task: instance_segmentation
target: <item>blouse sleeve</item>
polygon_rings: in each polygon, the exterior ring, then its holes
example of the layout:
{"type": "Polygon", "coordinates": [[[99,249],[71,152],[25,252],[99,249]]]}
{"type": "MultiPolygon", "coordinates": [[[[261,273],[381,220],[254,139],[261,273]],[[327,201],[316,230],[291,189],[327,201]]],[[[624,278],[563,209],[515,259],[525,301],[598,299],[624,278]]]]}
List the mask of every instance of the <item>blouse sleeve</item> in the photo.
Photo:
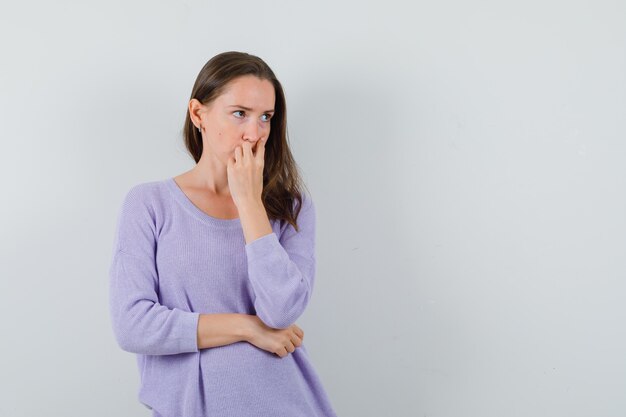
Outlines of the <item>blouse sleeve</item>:
{"type": "Polygon", "coordinates": [[[316,222],[315,207],[310,196],[303,196],[302,205],[297,221],[299,228],[298,233],[290,223],[278,238],[274,231],[245,245],[248,267],[248,276],[255,295],[254,304],[257,316],[268,326],[274,328],[287,328],[294,323],[303,313],[312,295],[316,269],[315,243],[316,231],[316,222]]]}
{"type": "Polygon", "coordinates": [[[159,303],[157,294],[158,278],[155,259],[156,247],[156,228],[154,211],[141,187],[135,186],[127,193],[118,216],[117,226],[112,263],[109,270],[109,294],[110,316],[115,337],[120,347],[126,351],[141,354],[164,355],[198,351],[197,340],[197,329],[199,313],[186,311],[176,308],[171,309],[159,303]]]}

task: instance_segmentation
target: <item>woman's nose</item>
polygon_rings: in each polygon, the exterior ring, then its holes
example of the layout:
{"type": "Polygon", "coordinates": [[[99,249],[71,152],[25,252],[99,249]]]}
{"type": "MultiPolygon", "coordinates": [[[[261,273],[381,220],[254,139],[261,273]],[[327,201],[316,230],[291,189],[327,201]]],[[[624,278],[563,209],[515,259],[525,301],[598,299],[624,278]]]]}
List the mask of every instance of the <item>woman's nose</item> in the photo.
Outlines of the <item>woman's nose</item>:
{"type": "Polygon", "coordinates": [[[257,141],[260,137],[261,133],[261,129],[258,125],[257,123],[253,122],[247,125],[245,130],[244,133],[244,139],[253,142],[253,143],[257,141]]]}

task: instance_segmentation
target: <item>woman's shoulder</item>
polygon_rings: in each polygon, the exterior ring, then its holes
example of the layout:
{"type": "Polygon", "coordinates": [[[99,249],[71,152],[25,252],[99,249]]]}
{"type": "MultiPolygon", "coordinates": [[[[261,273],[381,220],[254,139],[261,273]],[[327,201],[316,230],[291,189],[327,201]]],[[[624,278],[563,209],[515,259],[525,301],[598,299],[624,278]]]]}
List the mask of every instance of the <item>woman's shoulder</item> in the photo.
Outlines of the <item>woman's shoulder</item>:
{"type": "Polygon", "coordinates": [[[293,202],[294,206],[294,210],[299,211],[299,213],[304,213],[310,215],[311,213],[315,214],[315,206],[312,195],[309,191],[301,191],[300,196],[301,200],[300,204],[295,198],[293,202]]]}
{"type": "Polygon", "coordinates": [[[126,197],[137,198],[139,197],[144,198],[157,198],[161,196],[165,190],[168,179],[163,179],[159,180],[154,180],[141,182],[133,184],[128,187],[126,191],[126,197]]]}
{"type": "MultiPolygon", "coordinates": [[[[312,195],[307,191],[300,191],[300,200],[297,198],[293,198],[292,203],[293,212],[296,216],[296,223],[299,225],[303,224],[307,225],[314,224],[316,220],[316,210],[312,195]]],[[[280,227],[280,233],[282,236],[287,229],[295,230],[293,226],[286,220],[282,219],[279,221],[280,227]]]]}
{"type": "Polygon", "coordinates": [[[166,185],[167,179],[163,179],[159,180],[153,180],[135,183],[129,186],[126,190],[123,200],[123,206],[136,209],[140,208],[147,209],[151,211],[158,207],[161,207],[166,198],[166,185]]]}

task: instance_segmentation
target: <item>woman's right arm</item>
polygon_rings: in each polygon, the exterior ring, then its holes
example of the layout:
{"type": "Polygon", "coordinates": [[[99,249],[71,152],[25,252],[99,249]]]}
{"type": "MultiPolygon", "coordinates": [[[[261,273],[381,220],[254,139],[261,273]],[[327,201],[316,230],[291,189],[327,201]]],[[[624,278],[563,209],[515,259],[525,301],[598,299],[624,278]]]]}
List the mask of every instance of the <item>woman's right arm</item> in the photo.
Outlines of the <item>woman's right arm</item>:
{"type": "Polygon", "coordinates": [[[301,346],[304,335],[303,330],[294,324],[285,329],[276,329],[268,327],[258,316],[235,313],[215,313],[211,314],[200,314],[198,322],[198,349],[202,349],[226,345],[242,341],[247,342],[282,358],[293,352],[295,348],[301,346]]]}
{"type": "Polygon", "coordinates": [[[200,314],[198,322],[198,330],[197,334],[198,349],[201,349],[222,346],[242,341],[248,341],[251,324],[248,315],[236,313],[214,313],[212,314],[200,314]]]}

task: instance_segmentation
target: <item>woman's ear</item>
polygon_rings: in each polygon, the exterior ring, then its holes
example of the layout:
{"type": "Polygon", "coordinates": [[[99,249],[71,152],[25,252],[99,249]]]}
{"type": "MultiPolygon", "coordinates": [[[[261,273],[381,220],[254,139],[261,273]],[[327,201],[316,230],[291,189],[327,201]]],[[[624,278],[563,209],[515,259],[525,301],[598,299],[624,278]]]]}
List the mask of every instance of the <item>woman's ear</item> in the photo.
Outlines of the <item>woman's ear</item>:
{"type": "Polygon", "coordinates": [[[188,109],[190,117],[192,122],[196,127],[196,128],[200,128],[202,124],[201,119],[201,115],[204,110],[204,107],[200,101],[194,98],[189,101],[188,109]]]}

